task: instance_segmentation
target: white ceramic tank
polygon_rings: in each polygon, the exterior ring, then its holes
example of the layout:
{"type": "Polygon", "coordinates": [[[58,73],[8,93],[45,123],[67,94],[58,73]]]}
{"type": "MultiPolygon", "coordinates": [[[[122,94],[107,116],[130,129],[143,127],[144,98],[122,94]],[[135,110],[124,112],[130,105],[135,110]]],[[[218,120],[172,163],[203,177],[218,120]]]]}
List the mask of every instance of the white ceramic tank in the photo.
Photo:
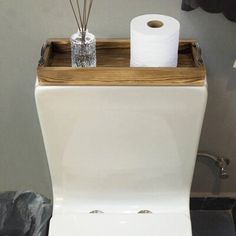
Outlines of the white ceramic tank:
{"type": "Polygon", "coordinates": [[[114,86],[42,86],[36,84],[35,93],[38,112],[52,179],[54,208],[50,228],[50,236],[78,236],[128,236],[132,235],[139,236],[191,236],[191,224],[189,212],[189,202],[191,185],[200,135],[205,109],[207,97],[207,85],[194,87],[186,86],[155,87],[114,86]],[[136,214],[143,210],[148,210],[153,214],[136,214]],[[91,214],[92,211],[100,211],[104,214],[91,214]]]}

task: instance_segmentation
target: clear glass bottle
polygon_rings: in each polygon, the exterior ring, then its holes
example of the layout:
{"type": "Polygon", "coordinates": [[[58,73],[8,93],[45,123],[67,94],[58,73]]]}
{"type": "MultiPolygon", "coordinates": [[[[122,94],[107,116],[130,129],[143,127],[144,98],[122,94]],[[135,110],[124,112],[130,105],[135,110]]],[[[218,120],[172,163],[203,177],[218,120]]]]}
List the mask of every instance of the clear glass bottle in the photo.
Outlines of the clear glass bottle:
{"type": "Polygon", "coordinates": [[[87,31],[83,32],[78,31],[78,32],[72,35],[70,39],[71,43],[71,55],[72,67],[76,68],[81,67],[96,67],[96,40],[95,36],[87,31]]]}

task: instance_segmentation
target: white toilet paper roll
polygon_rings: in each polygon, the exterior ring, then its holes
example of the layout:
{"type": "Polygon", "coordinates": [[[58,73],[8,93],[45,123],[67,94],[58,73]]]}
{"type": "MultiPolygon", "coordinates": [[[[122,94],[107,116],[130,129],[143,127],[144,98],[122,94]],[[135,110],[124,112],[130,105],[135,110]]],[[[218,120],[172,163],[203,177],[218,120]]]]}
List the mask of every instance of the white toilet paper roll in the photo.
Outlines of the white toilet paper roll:
{"type": "Polygon", "coordinates": [[[179,22],[175,19],[171,17],[157,14],[151,14],[135,17],[131,22],[131,59],[130,63],[131,67],[176,67],[178,59],[178,52],[179,36],[180,26],[179,22]]]}

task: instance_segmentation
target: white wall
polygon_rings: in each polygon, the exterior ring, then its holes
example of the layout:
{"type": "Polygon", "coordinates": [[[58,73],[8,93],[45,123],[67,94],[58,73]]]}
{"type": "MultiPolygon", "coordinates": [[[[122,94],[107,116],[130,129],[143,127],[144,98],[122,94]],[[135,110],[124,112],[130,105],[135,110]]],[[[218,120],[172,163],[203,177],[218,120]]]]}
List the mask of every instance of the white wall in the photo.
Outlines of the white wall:
{"type": "MultiPolygon", "coordinates": [[[[36,68],[41,46],[48,37],[68,37],[77,30],[67,0],[62,1],[48,0],[41,1],[31,0],[0,0],[0,141],[0,191],[20,189],[32,189],[51,197],[50,178],[34,101],[34,87],[36,68]]],[[[129,22],[135,16],[146,13],[158,13],[170,15],[177,18],[181,23],[181,38],[196,38],[202,47],[208,72],[209,92],[209,99],[200,147],[200,149],[228,157],[232,160],[229,170],[231,177],[227,180],[219,181],[212,163],[207,161],[197,163],[193,184],[193,192],[201,194],[207,194],[236,195],[236,81],[236,69],[231,69],[236,56],[236,24],[229,21],[219,14],[214,15],[206,13],[199,9],[192,12],[184,12],[180,10],[182,0],[99,0],[95,0],[89,29],[98,37],[129,37],[129,22]]]]}

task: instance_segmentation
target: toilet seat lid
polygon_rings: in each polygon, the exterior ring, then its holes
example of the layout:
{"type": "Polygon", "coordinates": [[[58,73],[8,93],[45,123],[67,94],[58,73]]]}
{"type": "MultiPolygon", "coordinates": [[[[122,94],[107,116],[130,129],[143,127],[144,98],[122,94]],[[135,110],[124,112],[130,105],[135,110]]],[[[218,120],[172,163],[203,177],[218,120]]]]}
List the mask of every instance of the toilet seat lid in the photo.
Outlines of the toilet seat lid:
{"type": "Polygon", "coordinates": [[[160,236],[192,236],[191,227],[191,223],[189,214],[181,213],[140,214],[85,214],[81,213],[79,214],[62,214],[53,216],[50,225],[50,236],[66,236],[64,235],[76,236],[80,235],[85,236],[131,236],[160,236]]]}

